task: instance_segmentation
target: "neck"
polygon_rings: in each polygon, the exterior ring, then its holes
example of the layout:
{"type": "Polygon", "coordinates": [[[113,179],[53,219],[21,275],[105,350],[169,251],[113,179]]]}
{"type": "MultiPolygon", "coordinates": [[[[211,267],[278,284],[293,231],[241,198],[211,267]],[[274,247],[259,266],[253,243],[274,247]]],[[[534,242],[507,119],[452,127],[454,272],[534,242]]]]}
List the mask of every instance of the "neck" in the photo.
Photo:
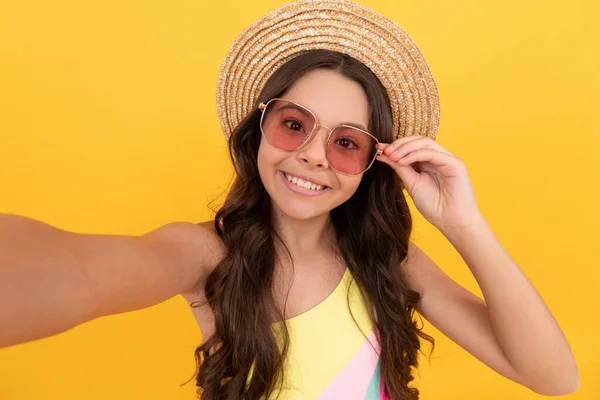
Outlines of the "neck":
{"type": "Polygon", "coordinates": [[[301,220],[292,218],[278,211],[274,211],[273,215],[274,219],[275,229],[289,250],[294,261],[300,261],[310,259],[327,252],[331,251],[335,242],[335,233],[328,214],[324,214],[310,219],[305,219],[301,220]]]}

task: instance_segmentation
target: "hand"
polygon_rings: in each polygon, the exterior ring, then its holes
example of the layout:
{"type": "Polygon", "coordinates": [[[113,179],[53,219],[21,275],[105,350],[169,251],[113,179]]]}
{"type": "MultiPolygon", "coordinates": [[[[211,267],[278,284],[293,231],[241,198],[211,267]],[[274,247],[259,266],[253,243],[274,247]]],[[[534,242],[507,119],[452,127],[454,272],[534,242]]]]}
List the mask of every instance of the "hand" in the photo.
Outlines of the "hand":
{"type": "Polygon", "coordinates": [[[460,159],[445,149],[431,138],[419,136],[409,136],[395,140],[392,144],[380,143],[377,148],[384,151],[377,159],[391,166],[399,176],[419,212],[431,223],[443,232],[449,229],[459,229],[471,226],[481,218],[465,165],[460,159]]]}

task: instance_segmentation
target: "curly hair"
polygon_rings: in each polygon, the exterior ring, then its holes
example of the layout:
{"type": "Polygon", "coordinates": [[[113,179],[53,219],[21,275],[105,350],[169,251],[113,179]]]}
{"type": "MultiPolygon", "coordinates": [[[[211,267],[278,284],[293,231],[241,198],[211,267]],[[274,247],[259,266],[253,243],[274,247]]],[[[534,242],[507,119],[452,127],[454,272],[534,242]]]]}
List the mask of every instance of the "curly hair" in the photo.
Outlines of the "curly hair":
{"type": "MultiPolygon", "coordinates": [[[[289,344],[287,328],[283,330],[283,347],[271,326],[268,311],[273,309],[272,287],[276,262],[276,247],[285,245],[274,229],[271,214],[271,200],[261,181],[257,165],[257,154],[261,139],[259,123],[260,113],[256,107],[235,129],[229,140],[229,154],[235,170],[235,178],[223,205],[216,213],[213,226],[226,247],[225,256],[208,277],[205,286],[206,301],[214,312],[215,333],[196,349],[198,395],[203,399],[268,399],[277,392],[276,385],[283,382],[283,367],[289,344]]],[[[339,253],[365,297],[380,346],[381,372],[386,390],[391,399],[418,399],[419,391],[408,384],[413,380],[413,368],[418,367],[418,352],[421,347],[420,338],[429,341],[434,346],[434,339],[422,331],[415,321],[416,306],[420,299],[419,293],[410,289],[399,265],[406,259],[412,226],[412,219],[399,176],[385,163],[375,163],[364,175],[355,193],[347,201],[330,211],[330,221],[334,229],[339,253]]],[[[382,84],[366,66],[350,56],[327,50],[306,52],[292,59],[278,69],[267,81],[255,104],[284,95],[295,81],[309,71],[320,68],[332,70],[359,83],[366,93],[369,104],[369,129],[382,142],[393,142],[391,110],[389,99],[382,84]]]]}

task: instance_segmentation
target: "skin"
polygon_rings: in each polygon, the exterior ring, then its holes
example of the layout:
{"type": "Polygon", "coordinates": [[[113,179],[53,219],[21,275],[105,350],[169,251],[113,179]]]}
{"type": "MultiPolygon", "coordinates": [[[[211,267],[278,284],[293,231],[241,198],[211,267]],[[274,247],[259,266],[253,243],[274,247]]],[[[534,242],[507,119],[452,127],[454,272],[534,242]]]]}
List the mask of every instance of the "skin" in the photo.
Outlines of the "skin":
{"type": "MultiPolygon", "coordinates": [[[[390,143],[379,144],[384,153],[375,161],[387,163],[402,179],[418,211],[444,235],[461,255],[480,286],[484,299],[479,298],[450,278],[417,246],[410,241],[407,259],[400,266],[412,289],[420,293],[421,301],[417,309],[436,328],[496,372],[540,394],[559,395],[575,392],[579,386],[579,373],[572,353],[560,328],[538,292],[499,242],[478,208],[465,165],[460,159],[432,139],[420,137],[405,137],[390,143]]],[[[326,228],[329,211],[352,196],[363,176],[348,177],[329,169],[325,155],[326,129],[320,129],[307,145],[294,153],[273,148],[262,139],[258,156],[259,172],[265,187],[272,199],[276,228],[289,248],[294,262],[293,267],[283,262],[274,290],[283,299],[288,286],[290,290],[286,311],[290,317],[313,307],[327,297],[340,280],[345,266],[336,261],[330,235],[326,228]],[[315,178],[331,187],[329,193],[316,197],[305,197],[292,192],[285,186],[278,174],[280,169],[315,178]]],[[[283,97],[305,106],[315,113],[321,123],[329,127],[348,122],[368,125],[368,103],[365,93],[357,83],[334,72],[326,70],[315,70],[298,80],[283,97]]]]}
{"type": "MultiPolygon", "coordinates": [[[[257,159],[259,173],[265,188],[272,200],[274,221],[277,230],[286,243],[293,260],[293,266],[282,255],[280,268],[276,270],[274,291],[280,300],[278,306],[282,308],[288,289],[289,296],[286,308],[287,315],[293,316],[313,307],[325,298],[338,283],[346,267],[336,258],[331,231],[327,230],[330,210],[343,203],[351,197],[359,186],[363,174],[352,176],[341,174],[329,168],[325,152],[328,130],[319,127],[307,144],[297,151],[289,152],[272,146],[262,137],[257,159]],[[281,171],[304,176],[323,183],[329,187],[322,195],[315,197],[304,196],[290,191],[281,178],[281,171]],[[311,292],[316,296],[305,296],[311,292]]],[[[369,118],[367,95],[359,84],[330,70],[314,70],[303,76],[281,97],[305,106],[317,116],[318,122],[328,127],[346,123],[354,123],[367,127],[369,118]]]]}
{"type": "MultiPolygon", "coordinates": [[[[402,180],[418,211],[445,236],[461,256],[480,287],[483,300],[455,282],[411,241],[407,258],[399,266],[410,287],[422,296],[417,310],[437,329],[486,365],[504,376],[543,395],[561,395],[575,392],[579,386],[579,374],[573,355],[561,329],[535,288],[498,240],[477,205],[465,164],[455,155],[430,138],[407,137],[381,144],[382,155],[375,161],[387,163],[402,180]]],[[[173,222],[140,236],[76,234],[18,216],[0,215],[0,299],[0,320],[7,329],[0,330],[0,347],[49,336],[100,316],[136,310],[164,301],[181,292],[190,304],[205,300],[204,285],[208,276],[223,257],[225,250],[210,221],[200,224],[173,222]]],[[[326,129],[320,129],[306,147],[293,152],[283,152],[262,141],[258,158],[260,176],[272,200],[275,227],[291,252],[293,265],[283,259],[276,269],[274,293],[281,310],[288,287],[287,318],[304,312],[324,300],[338,284],[345,268],[336,255],[331,233],[327,228],[329,211],[352,196],[363,177],[338,174],[328,167],[325,155],[326,129]],[[320,197],[307,197],[294,193],[284,185],[277,171],[282,169],[318,179],[331,188],[320,197]]],[[[366,96],[358,84],[334,72],[317,70],[306,75],[294,84],[284,96],[311,109],[323,124],[330,127],[349,122],[366,126],[368,105],[366,96]]],[[[214,332],[214,316],[208,305],[191,309],[205,338],[214,332]]]]}
{"type": "MultiPolygon", "coordinates": [[[[358,187],[363,175],[349,176],[338,173],[329,168],[325,151],[328,130],[319,127],[309,142],[299,150],[292,152],[285,151],[272,146],[262,138],[258,153],[258,167],[262,182],[272,200],[274,220],[277,228],[296,260],[301,260],[316,249],[327,248],[328,240],[325,231],[329,218],[330,210],[342,204],[352,196],[358,187]],[[289,190],[281,179],[280,171],[302,175],[330,186],[322,195],[315,197],[302,196],[289,190]]],[[[331,127],[344,123],[351,122],[367,126],[369,117],[368,110],[368,101],[365,93],[359,84],[334,72],[327,70],[316,70],[308,73],[298,80],[281,98],[296,102],[308,108],[317,116],[319,123],[331,127]]]]}

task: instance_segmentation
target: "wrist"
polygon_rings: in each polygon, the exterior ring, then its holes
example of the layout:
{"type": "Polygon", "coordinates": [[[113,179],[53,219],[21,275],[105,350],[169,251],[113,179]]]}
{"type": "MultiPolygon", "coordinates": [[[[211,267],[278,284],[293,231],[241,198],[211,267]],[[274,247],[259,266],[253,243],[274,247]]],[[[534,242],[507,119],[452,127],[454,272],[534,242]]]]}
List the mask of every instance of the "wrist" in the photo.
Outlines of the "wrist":
{"type": "Polygon", "coordinates": [[[440,228],[441,233],[453,244],[457,244],[461,242],[470,241],[479,238],[489,230],[489,226],[486,219],[481,214],[477,214],[466,224],[459,226],[447,226],[440,228]]]}

